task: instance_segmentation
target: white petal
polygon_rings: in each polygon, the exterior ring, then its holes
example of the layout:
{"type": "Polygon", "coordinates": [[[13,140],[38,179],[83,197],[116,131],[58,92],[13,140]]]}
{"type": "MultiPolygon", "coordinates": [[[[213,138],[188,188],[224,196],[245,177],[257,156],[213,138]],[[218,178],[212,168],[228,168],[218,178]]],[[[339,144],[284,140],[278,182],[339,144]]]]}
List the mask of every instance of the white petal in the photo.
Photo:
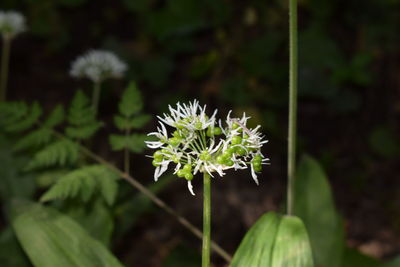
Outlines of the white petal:
{"type": "Polygon", "coordinates": [[[258,186],[259,184],[256,173],[255,172],[252,163],[251,166],[251,174],[253,179],[258,186]]]}
{"type": "Polygon", "coordinates": [[[195,196],[195,194],[193,190],[193,187],[191,181],[188,181],[187,183],[188,189],[193,196],[195,196]]]}

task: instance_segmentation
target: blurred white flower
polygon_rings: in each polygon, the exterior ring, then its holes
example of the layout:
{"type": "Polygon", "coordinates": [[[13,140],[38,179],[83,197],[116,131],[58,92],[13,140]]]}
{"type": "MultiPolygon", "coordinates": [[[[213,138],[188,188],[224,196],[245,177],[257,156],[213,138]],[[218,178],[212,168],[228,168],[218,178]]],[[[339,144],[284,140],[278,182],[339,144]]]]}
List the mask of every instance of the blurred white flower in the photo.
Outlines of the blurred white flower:
{"type": "Polygon", "coordinates": [[[26,28],[25,17],[20,13],[13,11],[0,11],[0,32],[3,36],[4,37],[11,38],[20,33],[26,30],[26,28]]]}
{"type": "Polygon", "coordinates": [[[153,155],[153,165],[156,167],[154,175],[155,181],[167,170],[170,163],[176,163],[174,174],[187,180],[189,191],[194,195],[193,188],[191,182],[193,176],[199,172],[205,172],[214,177],[215,172],[222,177],[227,169],[243,169],[250,168],[253,179],[258,184],[257,176],[256,172],[260,172],[262,164],[267,164],[269,159],[264,157],[261,152],[262,145],[267,142],[259,131],[260,125],[253,129],[248,129],[246,123],[249,118],[244,113],[242,118],[231,118],[229,113],[226,120],[226,126],[224,127],[220,120],[217,124],[216,117],[216,110],[210,118],[205,114],[206,106],[201,107],[196,100],[187,105],[178,103],[175,109],[169,105],[169,114],[163,114],[163,117],[158,117],[160,126],[157,131],[148,134],[154,136],[159,140],[147,142],[148,147],[157,150],[153,155]],[[166,125],[175,129],[169,136],[166,125]]]}
{"type": "Polygon", "coordinates": [[[109,78],[118,78],[122,77],[124,73],[127,69],[127,65],[123,62],[113,53],[108,51],[98,50],[91,50],[83,55],[78,57],[72,64],[70,72],[71,76],[80,78],[81,77],[87,78],[97,83],[109,78]]]}

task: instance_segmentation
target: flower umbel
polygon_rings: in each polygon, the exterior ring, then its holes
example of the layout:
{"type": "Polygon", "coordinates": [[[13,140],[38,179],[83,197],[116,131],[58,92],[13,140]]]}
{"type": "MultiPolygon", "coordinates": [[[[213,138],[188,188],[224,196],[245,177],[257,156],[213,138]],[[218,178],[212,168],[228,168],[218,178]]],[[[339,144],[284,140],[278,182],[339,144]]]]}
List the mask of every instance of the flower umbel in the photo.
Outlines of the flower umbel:
{"type": "Polygon", "coordinates": [[[177,104],[176,108],[169,106],[170,113],[162,116],[158,116],[159,122],[159,126],[156,131],[148,134],[154,136],[159,140],[146,142],[149,148],[157,149],[152,156],[155,169],[154,177],[156,181],[168,168],[171,163],[176,164],[174,174],[187,180],[189,191],[194,195],[193,189],[191,181],[196,173],[201,172],[206,172],[213,177],[216,173],[221,177],[225,175],[225,170],[230,169],[243,169],[250,168],[253,179],[258,185],[257,172],[262,171],[262,164],[267,164],[269,159],[264,157],[261,152],[262,145],[268,141],[264,140],[264,136],[259,132],[260,125],[253,129],[248,129],[246,125],[248,118],[244,113],[242,118],[231,118],[229,113],[223,126],[221,120],[216,121],[216,110],[210,118],[205,114],[206,106],[201,107],[196,100],[188,104],[177,104]],[[171,127],[174,131],[168,132],[166,125],[171,127]]]}
{"type": "Polygon", "coordinates": [[[15,11],[0,11],[0,32],[3,36],[5,38],[11,38],[20,33],[26,30],[25,17],[21,14],[15,11]]]}
{"type": "Polygon", "coordinates": [[[72,64],[70,72],[71,76],[76,77],[84,77],[89,79],[96,83],[97,83],[109,78],[119,78],[123,75],[127,68],[127,65],[123,62],[113,53],[108,51],[98,50],[91,50],[83,55],[78,57],[72,64]]]}

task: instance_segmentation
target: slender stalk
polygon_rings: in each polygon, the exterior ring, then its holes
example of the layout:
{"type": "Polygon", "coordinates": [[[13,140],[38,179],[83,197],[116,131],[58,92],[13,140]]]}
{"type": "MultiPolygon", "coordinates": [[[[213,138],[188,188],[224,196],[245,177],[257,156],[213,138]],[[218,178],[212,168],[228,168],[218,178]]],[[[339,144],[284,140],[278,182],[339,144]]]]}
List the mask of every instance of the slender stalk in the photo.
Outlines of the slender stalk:
{"type": "Polygon", "coordinates": [[[202,255],[202,267],[209,267],[210,265],[210,251],[211,229],[211,181],[210,176],[208,173],[204,172],[203,182],[204,184],[204,190],[203,195],[204,193],[203,204],[203,234],[202,255]]]}
{"type": "Polygon", "coordinates": [[[8,77],[9,61],[11,45],[11,38],[6,36],[3,36],[3,40],[2,55],[1,64],[0,85],[0,102],[6,101],[7,87],[8,77]]]}
{"type": "Polygon", "coordinates": [[[296,143],[297,113],[297,79],[298,75],[297,58],[298,51],[297,44],[297,0],[289,0],[289,55],[290,59],[289,74],[289,115],[288,138],[288,164],[287,168],[288,174],[287,201],[287,212],[290,216],[293,212],[294,188],[295,171],[296,163],[296,143]]]}
{"type": "Polygon", "coordinates": [[[94,82],[93,92],[92,97],[92,107],[94,111],[94,116],[96,117],[97,115],[99,103],[100,98],[101,86],[101,81],[96,81],[98,82],[94,82]]]}
{"type": "MultiPolygon", "coordinates": [[[[177,213],[176,211],[143,185],[136,179],[129,174],[121,170],[114,165],[93,152],[84,146],[80,144],[80,149],[82,153],[83,153],[93,160],[103,165],[116,172],[119,176],[130,184],[147,197],[159,207],[169,214],[173,217],[182,225],[197,237],[201,240],[203,237],[203,232],[198,228],[191,223],[185,218],[177,213]]],[[[211,241],[211,248],[219,255],[229,263],[232,259],[232,256],[217,244],[213,241],[211,241]]],[[[53,133],[57,138],[69,140],[66,136],[54,130],[53,129],[53,133]]]]}

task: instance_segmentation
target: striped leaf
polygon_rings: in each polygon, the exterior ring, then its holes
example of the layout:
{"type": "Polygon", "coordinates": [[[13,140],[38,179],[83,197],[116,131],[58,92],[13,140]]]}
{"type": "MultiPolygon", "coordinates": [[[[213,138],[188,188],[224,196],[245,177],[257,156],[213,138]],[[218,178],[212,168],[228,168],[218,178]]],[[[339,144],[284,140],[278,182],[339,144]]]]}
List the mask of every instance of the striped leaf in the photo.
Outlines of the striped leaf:
{"type": "Polygon", "coordinates": [[[18,239],[26,253],[35,267],[69,267],[73,266],[80,267],[122,267],[123,265],[98,241],[90,237],[86,231],[73,220],[51,208],[45,207],[36,203],[28,202],[14,201],[12,208],[13,214],[12,224],[18,239]]]}

